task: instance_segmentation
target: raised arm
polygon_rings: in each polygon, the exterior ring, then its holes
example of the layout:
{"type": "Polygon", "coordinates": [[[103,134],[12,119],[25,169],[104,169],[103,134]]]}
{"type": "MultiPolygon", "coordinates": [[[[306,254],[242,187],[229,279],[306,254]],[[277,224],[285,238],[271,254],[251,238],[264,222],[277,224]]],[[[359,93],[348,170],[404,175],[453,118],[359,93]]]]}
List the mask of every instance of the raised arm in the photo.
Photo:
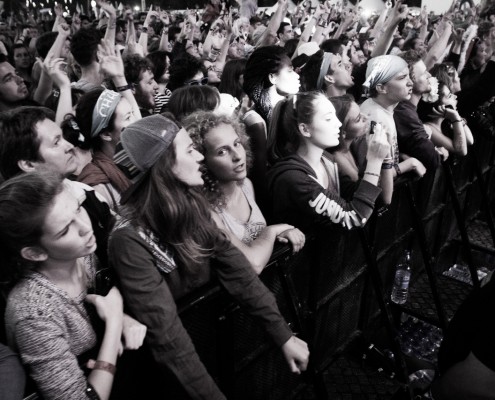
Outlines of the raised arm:
{"type": "Polygon", "coordinates": [[[424,62],[429,71],[440,59],[446,48],[450,37],[452,32],[453,26],[451,22],[443,19],[444,28],[442,33],[438,39],[431,47],[425,57],[424,62]]]}
{"type": "Polygon", "coordinates": [[[393,40],[393,35],[399,23],[404,19],[405,19],[408,13],[408,9],[407,5],[403,5],[400,0],[396,2],[396,3],[392,10],[392,13],[390,17],[387,21],[387,25],[382,35],[377,39],[377,43],[371,54],[371,57],[375,57],[386,54],[393,40]]]}
{"type": "Polygon", "coordinates": [[[116,10],[112,4],[102,0],[97,0],[97,4],[100,6],[103,11],[105,11],[108,16],[108,20],[105,34],[104,38],[107,43],[111,44],[112,48],[115,44],[116,28],[116,18],[117,20],[116,10]]]}
{"type": "Polygon", "coordinates": [[[276,37],[276,33],[287,11],[288,5],[288,0],[277,0],[277,8],[273,15],[272,15],[270,20],[266,29],[261,36],[259,40],[255,45],[256,47],[260,47],[271,44],[270,43],[269,37],[276,37]]]}

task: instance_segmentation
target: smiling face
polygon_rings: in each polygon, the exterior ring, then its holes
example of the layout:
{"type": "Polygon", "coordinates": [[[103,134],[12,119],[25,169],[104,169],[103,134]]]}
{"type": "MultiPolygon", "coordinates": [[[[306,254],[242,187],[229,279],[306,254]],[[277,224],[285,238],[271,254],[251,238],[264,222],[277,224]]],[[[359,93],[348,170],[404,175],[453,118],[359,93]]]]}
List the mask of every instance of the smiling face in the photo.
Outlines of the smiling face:
{"type": "Polygon", "coordinates": [[[124,98],[121,98],[115,110],[115,116],[113,130],[109,133],[111,137],[112,143],[116,146],[120,139],[121,132],[129,125],[135,121],[136,119],[133,113],[132,107],[128,100],[124,98]]]}
{"type": "MultiPolygon", "coordinates": [[[[338,118],[337,118],[335,109],[332,103],[323,95],[320,95],[314,102],[314,115],[310,125],[306,127],[309,134],[310,135],[308,139],[311,143],[322,149],[338,146],[339,142],[339,136],[340,128],[342,125],[338,118]]],[[[302,129],[303,135],[304,133],[304,129],[302,129]]]]}
{"type": "Polygon", "coordinates": [[[150,70],[146,70],[140,74],[141,79],[139,81],[134,87],[135,91],[135,97],[139,107],[146,109],[152,109],[155,105],[155,96],[158,92],[158,85],[154,78],[153,74],[150,70]]]}
{"type": "Polygon", "coordinates": [[[96,250],[96,241],[93,231],[90,219],[86,211],[78,202],[71,192],[66,188],[54,198],[52,205],[49,209],[42,228],[43,233],[40,239],[39,245],[45,255],[49,259],[54,260],[67,261],[76,259],[92,253],[96,250]]]}
{"type": "Polygon", "coordinates": [[[203,155],[196,150],[190,137],[186,130],[182,128],[177,134],[173,142],[175,147],[176,159],[172,171],[176,178],[189,186],[200,186],[204,183],[200,169],[200,162],[204,159],[203,155]]]}
{"type": "Polygon", "coordinates": [[[247,176],[246,161],[246,152],[237,133],[232,125],[223,123],[211,129],[206,135],[204,140],[205,154],[205,163],[212,175],[221,182],[241,181],[247,176]]]}

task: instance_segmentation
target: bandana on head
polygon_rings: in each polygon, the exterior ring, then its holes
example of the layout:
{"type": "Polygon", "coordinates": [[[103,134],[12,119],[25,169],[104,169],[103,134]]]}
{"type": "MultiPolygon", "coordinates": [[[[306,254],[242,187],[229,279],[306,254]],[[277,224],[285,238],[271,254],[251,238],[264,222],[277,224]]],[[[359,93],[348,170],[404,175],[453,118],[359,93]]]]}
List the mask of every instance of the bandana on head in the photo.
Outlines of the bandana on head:
{"type": "Polygon", "coordinates": [[[110,90],[104,90],[99,97],[95,106],[93,110],[92,120],[91,137],[93,138],[97,136],[101,131],[107,127],[110,120],[122,96],[118,93],[110,90]]]}
{"type": "Polygon", "coordinates": [[[327,73],[330,66],[333,54],[329,52],[325,52],[322,61],[316,87],[317,90],[321,90],[321,89],[323,85],[324,79],[327,73]]]}
{"type": "Polygon", "coordinates": [[[366,73],[366,80],[363,85],[367,89],[375,88],[379,84],[383,84],[388,82],[396,75],[408,66],[405,60],[400,57],[392,55],[385,55],[381,56],[375,57],[368,61],[366,73]]]}

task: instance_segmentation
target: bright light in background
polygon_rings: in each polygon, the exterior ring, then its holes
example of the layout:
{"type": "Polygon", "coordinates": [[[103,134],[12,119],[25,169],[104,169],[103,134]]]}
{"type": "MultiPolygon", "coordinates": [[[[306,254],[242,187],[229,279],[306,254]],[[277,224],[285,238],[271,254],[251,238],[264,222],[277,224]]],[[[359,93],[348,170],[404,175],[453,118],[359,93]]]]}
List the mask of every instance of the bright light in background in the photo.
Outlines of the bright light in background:
{"type": "Polygon", "coordinates": [[[139,11],[140,9],[140,7],[139,6],[135,6],[134,9],[135,11],[139,11]]]}
{"type": "Polygon", "coordinates": [[[68,13],[67,12],[63,12],[63,14],[62,14],[64,18],[67,17],[68,13]]]}
{"type": "Polygon", "coordinates": [[[96,7],[96,2],[97,1],[93,0],[91,2],[91,7],[94,8],[96,7]]]}
{"type": "Polygon", "coordinates": [[[363,9],[361,13],[363,17],[367,19],[368,18],[371,16],[372,12],[372,10],[368,9],[363,9]]]}

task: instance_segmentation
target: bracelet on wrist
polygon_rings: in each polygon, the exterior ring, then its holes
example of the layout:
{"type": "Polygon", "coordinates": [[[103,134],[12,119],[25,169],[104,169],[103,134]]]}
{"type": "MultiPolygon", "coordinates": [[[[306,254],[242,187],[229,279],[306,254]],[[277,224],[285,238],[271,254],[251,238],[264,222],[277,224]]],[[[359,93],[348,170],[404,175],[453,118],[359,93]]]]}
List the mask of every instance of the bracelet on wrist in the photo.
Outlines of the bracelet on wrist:
{"type": "Polygon", "coordinates": [[[115,365],[105,361],[89,359],[86,365],[87,369],[95,369],[102,370],[108,372],[113,375],[115,375],[116,370],[116,366],[115,365]]]}
{"type": "Polygon", "coordinates": [[[364,175],[369,175],[374,176],[379,178],[380,176],[379,174],[372,172],[366,171],[365,170],[364,175]]]}
{"type": "Polygon", "coordinates": [[[147,33],[148,32],[148,28],[146,27],[142,27],[141,33],[142,32],[143,33],[147,33]]]}
{"type": "Polygon", "coordinates": [[[131,84],[126,84],[128,85],[124,85],[122,86],[116,87],[116,91],[118,92],[122,92],[127,90],[131,90],[132,88],[131,84]]]}
{"type": "Polygon", "coordinates": [[[392,169],[393,167],[393,163],[383,162],[381,168],[382,169],[392,169]]]}

